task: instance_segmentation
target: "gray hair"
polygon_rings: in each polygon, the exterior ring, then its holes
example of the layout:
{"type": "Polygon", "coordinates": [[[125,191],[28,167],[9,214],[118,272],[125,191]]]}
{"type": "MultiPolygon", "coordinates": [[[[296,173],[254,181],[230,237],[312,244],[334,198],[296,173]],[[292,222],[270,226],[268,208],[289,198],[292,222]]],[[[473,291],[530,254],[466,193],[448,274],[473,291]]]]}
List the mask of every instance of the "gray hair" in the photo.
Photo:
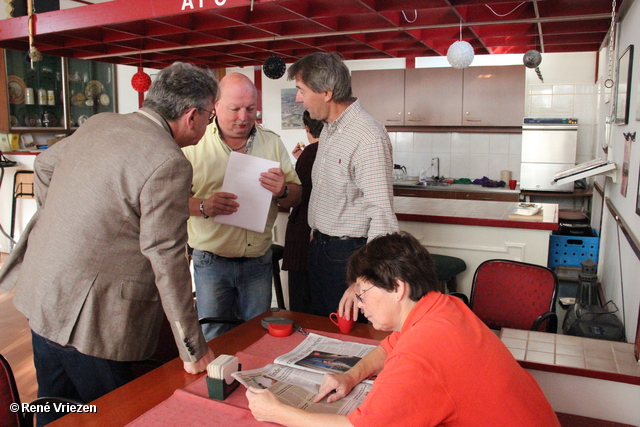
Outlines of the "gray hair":
{"type": "Polygon", "coordinates": [[[306,56],[302,58],[289,67],[288,72],[288,80],[300,79],[311,89],[316,93],[328,91],[333,91],[333,101],[337,103],[346,103],[352,100],[352,91],[351,86],[350,73],[342,58],[338,53],[332,52],[318,52],[306,56]]]}
{"type": "Polygon", "coordinates": [[[150,88],[144,101],[143,106],[153,110],[168,120],[176,120],[191,108],[205,109],[210,99],[214,102],[218,94],[218,83],[212,70],[199,68],[191,64],[179,62],[174,63],[160,71],[150,88]]]}

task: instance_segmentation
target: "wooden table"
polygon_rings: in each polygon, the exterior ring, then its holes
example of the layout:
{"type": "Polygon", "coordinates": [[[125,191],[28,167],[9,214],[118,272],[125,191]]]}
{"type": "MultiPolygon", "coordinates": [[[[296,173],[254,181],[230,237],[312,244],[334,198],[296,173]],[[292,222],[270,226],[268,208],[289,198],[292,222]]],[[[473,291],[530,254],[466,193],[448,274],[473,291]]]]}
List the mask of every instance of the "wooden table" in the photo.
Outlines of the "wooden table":
{"type": "MultiPolygon", "coordinates": [[[[189,375],[184,371],[182,361],[177,358],[151,372],[90,403],[97,406],[97,413],[83,414],[70,414],[48,425],[55,427],[68,426],[72,427],[87,426],[123,426],[134,420],[168,398],[179,388],[184,388],[206,374],[189,375]]],[[[290,318],[303,328],[336,333],[338,328],[327,318],[282,310],[277,312],[268,311],[210,341],[209,345],[216,354],[234,354],[248,347],[267,333],[261,326],[260,321],[265,316],[276,316],[290,318]]],[[[557,413],[563,427],[628,427],[628,425],[568,414],[557,413]]],[[[377,340],[382,340],[389,333],[374,330],[372,326],[356,323],[353,330],[347,335],[377,340]]]]}
{"type": "MultiPolygon", "coordinates": [[[[83,414],[70,414],[49,425],[53,427],[68,426],[124,426],[172,395],[176,389],[184,388],[206,374],[190,375],[184,371],[182,361],[177,358],[143,376],[92,402],[97,408],[97,413],[83,414]]],[[[290,318],[303,328],[338,333],[337,327],[327,318],[282,310],[277,312],[268,311],[210,341],[209,345],[216,354],[234,354],[244,349],[261,338],[267,331],[261,327],[260,320],[267,316],[274,316],[290,318]]],[[[367,324],[356,324],[349,335],[371,339],[382,340],[389,333],[377,331],[367,324]]]]}

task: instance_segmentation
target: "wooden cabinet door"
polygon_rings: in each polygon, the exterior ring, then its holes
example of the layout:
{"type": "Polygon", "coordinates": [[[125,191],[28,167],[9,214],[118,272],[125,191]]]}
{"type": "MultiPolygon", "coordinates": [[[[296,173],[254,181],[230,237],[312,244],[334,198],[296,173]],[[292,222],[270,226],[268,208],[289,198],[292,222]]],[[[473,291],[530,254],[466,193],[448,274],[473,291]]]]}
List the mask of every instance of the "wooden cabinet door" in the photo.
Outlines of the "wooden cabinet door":
{"type": "Polygon", "coordinates": [[[405,70],[405,90],[404,125],[409,126],[460,126],[462,122],[461,112],[462,108],[462,98],[463,70],[451,68],[420,68],[405,70]]]}
{"type": "Polygon", "coordinates": [[[391,70],[375,70],[353,71],[351,74],[351,79],[353,95],[359,99],[364,109],[375,117],[382,121],[383,124],[391,126],[403,125],[404,115],[404,69],[393,69],[391,70]]]}
{"type": "Polygon", "coordinates": [[[525,66],[514,65],[516,66],[501,66],[469,67],[464,69],[463,102],[463,112],[462,125],[467,126],[522,126],[524,114],[525,86],[525,66]]]}
{"type": "Polygon", "coordinates": [[[519,202],[519,193],[509,193],[487,192],[475,192],[471,191],[467,192],[461,191],[463,192],[457,192],[457,199],[468,200],[475,200],[496,201],[519,202]]]}

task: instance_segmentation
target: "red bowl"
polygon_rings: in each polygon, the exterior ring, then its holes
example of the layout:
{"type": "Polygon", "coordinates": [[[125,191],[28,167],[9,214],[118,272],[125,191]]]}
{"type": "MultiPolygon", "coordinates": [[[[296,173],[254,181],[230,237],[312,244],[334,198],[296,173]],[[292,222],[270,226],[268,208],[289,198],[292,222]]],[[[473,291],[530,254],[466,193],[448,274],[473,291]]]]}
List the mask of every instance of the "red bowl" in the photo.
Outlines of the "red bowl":
{"type": "Polygon", "coordinates": [[[285,337],[291,335],[293,331],[293,324],[286,324],[268,323],[268,331],[270,335],[278,337],[285,337]]]}

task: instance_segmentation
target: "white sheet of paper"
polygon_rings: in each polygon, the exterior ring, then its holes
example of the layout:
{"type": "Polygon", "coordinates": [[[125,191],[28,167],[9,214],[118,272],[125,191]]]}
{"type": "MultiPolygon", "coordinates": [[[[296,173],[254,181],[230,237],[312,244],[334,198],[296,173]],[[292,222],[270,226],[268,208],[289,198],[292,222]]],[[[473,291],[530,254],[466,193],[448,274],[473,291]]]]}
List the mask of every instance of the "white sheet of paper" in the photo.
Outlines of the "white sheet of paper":
{"type": "Polygon", "coordinates": [[[262,187],[259,179],[261,173],[280,166],[278,162],[244,154],[231,152],[221,191],[232,193],[237,196],[236,202],[240,205],[237,211],[229,215],[219,215],[214,218],[214,222],[238,227],[261,233],[264,232],[271,202],[273,195],[270,191],[262,187]]]}

